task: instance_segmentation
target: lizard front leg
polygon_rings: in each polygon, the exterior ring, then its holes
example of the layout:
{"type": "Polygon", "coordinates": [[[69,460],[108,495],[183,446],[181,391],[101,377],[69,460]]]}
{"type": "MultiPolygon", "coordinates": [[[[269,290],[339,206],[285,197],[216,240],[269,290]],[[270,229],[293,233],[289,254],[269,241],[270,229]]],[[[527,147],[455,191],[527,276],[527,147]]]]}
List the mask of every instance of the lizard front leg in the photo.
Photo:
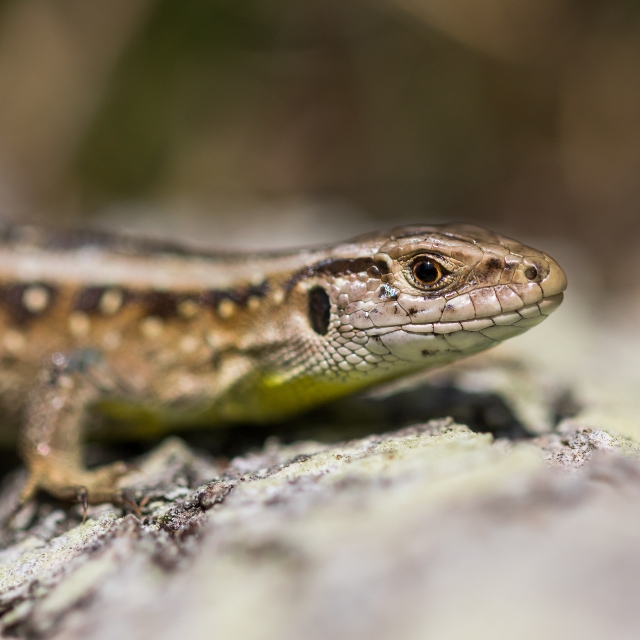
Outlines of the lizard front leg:
{"type": "Polygon", "coordinates": [[[127,470],[125,463],[118,463],[87,471],[82,460],[82,425],[87,406],[105,392],[110,383],[106,368],[102,363],[99,352],[91,350],[84,350],[67,355],[57,353],[42,367],[35,385],[27,399],[24,424],[20,440],[20,452],[28,468],[29,476],[21,495],[21,505],[29,500],[39,488],[59,499],[74,502],[96,503],[105,502],[121,502],[123,498],[122,490],[117,486],[117,481],[127,470]]]}

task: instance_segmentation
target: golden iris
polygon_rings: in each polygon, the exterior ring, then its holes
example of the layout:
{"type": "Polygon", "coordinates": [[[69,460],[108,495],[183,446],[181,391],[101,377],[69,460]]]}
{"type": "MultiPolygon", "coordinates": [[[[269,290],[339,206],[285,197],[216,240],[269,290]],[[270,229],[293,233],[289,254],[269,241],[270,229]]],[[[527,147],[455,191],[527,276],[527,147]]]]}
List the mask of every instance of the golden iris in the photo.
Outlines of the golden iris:
{"type": "Polygon", "coordinates": [[[414,263],[412,267],[412,272],[414,277],[418,283],[429,286],[432,286],[438,282],[444,276],[444,271],[441,265],[436,261],[426,258],[421,258],[414,263]]]}

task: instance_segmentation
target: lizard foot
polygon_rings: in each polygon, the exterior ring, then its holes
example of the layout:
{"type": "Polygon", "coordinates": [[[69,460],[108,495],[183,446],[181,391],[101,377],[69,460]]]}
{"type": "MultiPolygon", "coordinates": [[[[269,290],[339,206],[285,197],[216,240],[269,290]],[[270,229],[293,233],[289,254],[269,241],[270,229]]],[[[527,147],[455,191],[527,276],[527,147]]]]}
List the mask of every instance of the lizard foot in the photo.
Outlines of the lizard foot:
{"type": "Polygon", "coordinates": [[[63,460],[44,459],[38,464],[31,464],[29,477],[20,497],[20,504],[24,504],[33,497],[38,489],[42,489],[54,497],[67,502],[79,502],[84,505],[108,502],[119,504],[128,504],[125,494],[118,485],[118,481],[130,470],[129,466],[122,462],[113,463],[94,470],[87,470],[81,467],[66,465],[63,460]]]}

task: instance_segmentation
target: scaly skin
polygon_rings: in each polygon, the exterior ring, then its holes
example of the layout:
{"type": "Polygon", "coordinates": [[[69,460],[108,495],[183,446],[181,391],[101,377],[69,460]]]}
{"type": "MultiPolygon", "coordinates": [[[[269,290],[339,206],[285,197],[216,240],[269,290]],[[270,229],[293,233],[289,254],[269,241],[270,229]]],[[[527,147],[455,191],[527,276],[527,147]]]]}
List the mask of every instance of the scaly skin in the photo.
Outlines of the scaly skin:
{"type": "Polygon", "coordinates": [[[96,502],[121,499],[123,464],[88,472],[81,462],[81,426],[86,409],[94,405],[124,421],[117,434],[135,437],[185,424],[273,420],[387,380],[476,354],[539,323],[560,304],[567,280],[563,271],[548,255],[477,226],[451,225],[405,227],[361,237],[333,246],[273,254],[216,254],[192,252],[179,247],[96,234],[52,234],[33,229],[6,229],[0,249],[0,323],[2,327],[0,393],[6,411],[22,422],[21,452],[31,472],[22,499],[27,500],[39,487],[62,499],[96,502]]]}

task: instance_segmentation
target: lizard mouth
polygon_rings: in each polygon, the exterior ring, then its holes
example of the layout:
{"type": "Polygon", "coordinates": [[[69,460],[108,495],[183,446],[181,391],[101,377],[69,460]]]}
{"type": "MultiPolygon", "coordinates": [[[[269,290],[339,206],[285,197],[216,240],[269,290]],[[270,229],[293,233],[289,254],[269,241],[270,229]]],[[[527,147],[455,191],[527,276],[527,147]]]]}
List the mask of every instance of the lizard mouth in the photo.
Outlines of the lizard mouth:
{"type": "Polygon", "coordinates": [[[565,294],[560,292],[542,298],[539,302],[526,305],[516,311],[506,312],[489,317],[456,322],[436,322],[432,324],[408,324],[401,327],[389,327],[382,331],[375,331],[377,338],[385,347],[391,355],[406,362],[424,362],[425,358],[431,359],[437,364],[482,351],[509,338],[517,336],[540,323],[559,307],[565,294]]]}
{"type": "Polygon", "coordinates": [[[542,314],[546,316],[550,315],[554,311],[559,307],[562,302],[564,298],[564,292],[559,293],[545,297],[538,305],[542,314]]]}
{"type": "Polygon", "coordinates": [[[402,330],[410,333],[421,334],[448,334],[460,331],[484,332],[492,327],[509,326],[517,326],[525,330],[540,322],[559,307],[564,297],[564,293],[559,293],[541,299],[540,302],[526,305],[516,311],[506,312],[483,318],[474,318],[457,322],[442,322],[430,324],[412,324],[401,326],[402,330]]]}

